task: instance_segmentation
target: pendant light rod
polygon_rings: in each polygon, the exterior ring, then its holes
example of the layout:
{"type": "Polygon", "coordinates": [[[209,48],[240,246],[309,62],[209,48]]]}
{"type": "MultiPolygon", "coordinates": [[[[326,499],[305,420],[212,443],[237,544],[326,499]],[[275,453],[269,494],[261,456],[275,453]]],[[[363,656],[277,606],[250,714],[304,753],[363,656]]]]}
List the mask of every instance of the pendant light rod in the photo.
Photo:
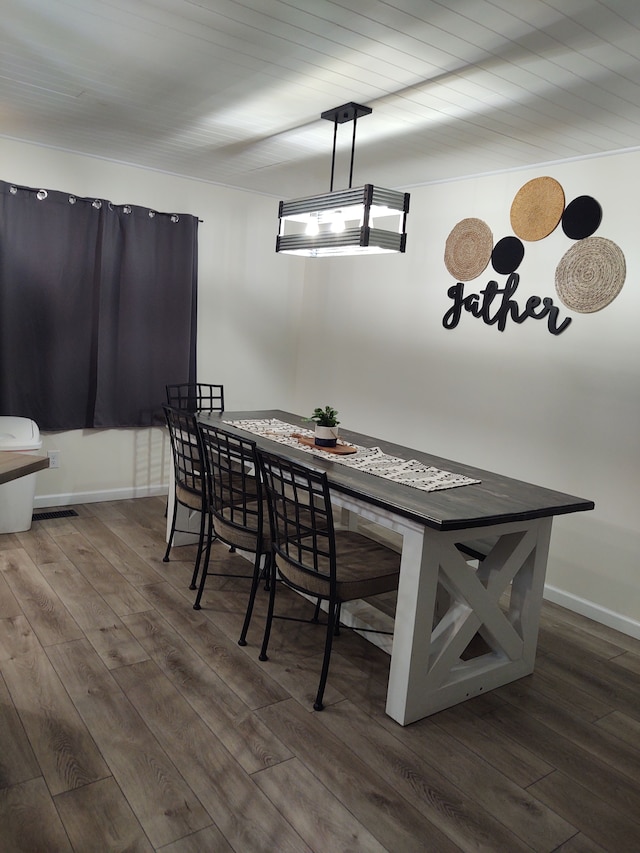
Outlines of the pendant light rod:
{"type": "Polygon", "coordinates": [[[356,113],[353,120],[353,130],[351,152],[350,166],[349,179],[349,183],[348,188],[351,189],[352,187],[352,181],[354,160],[355,146],[356,135],[357,115],[356,113]]]}
{"type": "Polygon", "coordinates": [[[333,148],[331,166],[330,192],[333,192],[334,186],[335,161],[335,157],[337,136],[338,123],[336,120],[334,123],[333,148]]]}
{"type": "Polygon", "coordinates": [[[332,160],[331,171],[330,192],[333,192],[337,135],[338,124],[353,121],[353,128],[351,152],[349,180],[349,189],[352,188],[353,169],[354,163],[356,131],[357,117],[372,114],[372,108],[352,102],[350,102],[326,111],[321,114],[321,118],[333,121],[334,125],[332,160]]]}

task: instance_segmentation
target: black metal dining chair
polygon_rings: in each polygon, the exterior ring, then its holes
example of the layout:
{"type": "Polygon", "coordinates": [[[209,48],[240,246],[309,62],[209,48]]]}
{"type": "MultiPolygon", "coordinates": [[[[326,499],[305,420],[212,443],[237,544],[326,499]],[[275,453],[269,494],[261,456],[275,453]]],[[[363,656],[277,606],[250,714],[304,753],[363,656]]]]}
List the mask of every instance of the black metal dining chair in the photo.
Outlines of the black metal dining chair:
{"type": "Polygon", "coordinates": [[[203,412],[224,411],[224,386],[220,384],[194,383],[183,383],[181,384],[169,384],[165,385],[167,404],[171,407],[192,412],[203,412]]]}
{"type": "Polygon", "coordinates": [[[270,452],[258,450],[260,469],[268,504],[274,558],[271,563],[270,597],[260,660],[268,660],[267,652],[273,618],[293,619],[289,616],[274,614],[278,582],[318,600],[311,622],[318,622],[320,601],[328,601],[324,656],[314,709],[323,710],[323,697],[327,679],[334,636],[340,624],[340,608],[344,602],[365,598],[398,589],[400,554],[356,532],[335,529],[327,474],[306,465],[292,462],[270,452]]]}
{"type": "MultiPolygon", "coordinates": [[[[193,413],[224,411],[224,386],[220,384],[196,383],[165,384],[166,404],[172,408],[193,413]]],[[[168,504],[165,508],[166,517],[168,504]]]]}
{"type": "Polygon", "coordinates": [[[197,551],[190,588],[195,590],[205,543],[209,545],[212,535],[212,521],[209,509],[206,472],[204,468],[202,442],[195,414],[168,406],[163,406],[170,437],[173,458],[175,487],[171,528],[163,561],[168,563],[176,532],[192,532],[176,528],[178,506],[184,507],[190,515],[199,513],[199,527],[197,551]]]}
{"type": "MultiPolygon", "coordinates": [[[[261,576],[269,578],[271,555],[271,544],[268,525],[268,512],[264,499],[259,475],[255,441],[235,435],[215,425],[198,424],[206,466],[209,497],[209,508],[212,519],[215,538],[235,549],[252,554],[254,558],[252,574],[248,575],[231,575],[235,577],[250,577],[252,581],[246,612],[239,640],[239,645],[246,645],[246,637],[253,611],[256,594],[261,576]]],[[[201,602],[208,574],[230,576],[224,572],[210,572],[211,539],[206,550],[198,592],[193,607],[197,610],[201,608],[201,602]]]]}

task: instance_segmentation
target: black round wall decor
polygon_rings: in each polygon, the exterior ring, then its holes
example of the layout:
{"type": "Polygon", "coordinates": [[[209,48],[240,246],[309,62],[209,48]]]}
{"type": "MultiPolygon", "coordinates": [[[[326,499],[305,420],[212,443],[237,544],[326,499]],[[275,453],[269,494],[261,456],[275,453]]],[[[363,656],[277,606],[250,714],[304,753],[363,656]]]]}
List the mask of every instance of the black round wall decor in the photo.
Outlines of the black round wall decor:
{"type": "Polygon", "coordinates": [[[584,195],[572,200],[567,206],[562,216],[561,223],[565,235],[571,239],[577,240],[584,239],[593,235],[600,225],[602,217],[602,209],[597,200],[590,196],[584,195]]]}
{"type": "Polygon", "coordinates": [[[499,274],[511,274],[518,268],[524,256],[525,249],[521,240],[513,236],[506,236],[497,242],[492,252],[491,261],[494,270],[499,274]]]}

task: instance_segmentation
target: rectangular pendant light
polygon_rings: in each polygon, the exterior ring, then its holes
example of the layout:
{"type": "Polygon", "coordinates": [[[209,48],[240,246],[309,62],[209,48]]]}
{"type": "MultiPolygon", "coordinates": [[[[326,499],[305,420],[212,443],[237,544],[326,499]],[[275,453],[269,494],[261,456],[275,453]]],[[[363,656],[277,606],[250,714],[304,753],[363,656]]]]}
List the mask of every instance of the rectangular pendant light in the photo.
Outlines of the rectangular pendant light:
{"type": "Polygon", "coordinates": [[[276,252],[313,257],[322,257],[340,255],[404,252],[406,243],[406,219],[409,207],[409,194],[368,185],[312,197],[280,202],[279,211],[280,228],[276,243],[276,252]]]}
{"type": "Polygon", "coordinates": [[[322,113],[321,117],[334,120],[334,136],[330,193],[281,202],[279,206],[279,231],[276,241],[276,252],[312,257],[390,253],[404,253],[406,245],[406,221],[409,208],[410,194],[382,188],[369,184],[356,188],[351,188],[355,142],[355,130],[357,117],[372,113],[370,108],[352,102],[322,113]],[[351,154],[350,184],[348,189],[333,191],[337,124],[353,120],[354,126],[351,154]]]}

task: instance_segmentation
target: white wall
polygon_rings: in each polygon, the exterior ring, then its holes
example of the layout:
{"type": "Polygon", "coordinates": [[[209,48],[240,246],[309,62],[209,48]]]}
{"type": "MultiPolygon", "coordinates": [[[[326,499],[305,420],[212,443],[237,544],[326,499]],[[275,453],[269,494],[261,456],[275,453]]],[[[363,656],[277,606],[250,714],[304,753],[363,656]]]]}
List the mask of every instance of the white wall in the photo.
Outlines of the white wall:
{"type": "MultiPolygon", "coordinates": [[[[117,204],[128,203],[147,206],[161,211],[193,214],[201,219],[199,241],[198,374],[200,381],[223,382],[228,409],[280,407],[290,408],[294,380],[297,321],[301,293],[299,260],[277,256],[274,251],[277,228],[277,200],[190,180],[59,151],[0,139],[0,157],[3,181],[64,191],[82,196],[107,198],[117,204]]],[[[60,468],[38,474],[35,506],[50,506],[59,504],[160,493],[168,481],[169,449],[164,429],[123,429],[58,432],[43,435],[43,450],[60,450],[60,468]]]]}
{"type": "MultiPolygon", "coordinates": [[[[640,492],[640,357],[639,329],[640,216],[629,187],[640,167],[640,153],[631,153],[419,188],[412,190],[406,255],[318,260],[307,262],[294,410],[304,412],[329,403],[339,410],[342,423],[349,428],[596,501],[596,511],[556,518],[547,578],[549,598],[640,637],[640,524],[637,517],[640,492]],[[617,299],[599,313],[579,314],[561,307],[561,317],[572,316],[572,325],[558,337],[549,334],[545,321],[528,319],[520,326],[510,322],[503,333],[466,313],[455,330],[444,330],[441,320],[451,304],[446,290],[455,282],[444,265],[444,248],[449,231],[464,217],[480,217],[491,227],[495,241],[510,234],[509,206],[523,183],[544,174],[561,182],[568,202],[578,195],[592,195],[603,207],[603,220],[596,234],[616,242],[626,256],[627,280],[617,299]]],[[[549,296],[559,305],[554,286],[555,266],[572,244],[559,227],[548,239],[526,245],[517,298],[522,308],[530,295],[549,296]]],[[[490,267],[464,290],[475,293],[491,279],[505,283],[490,267]]]]}

